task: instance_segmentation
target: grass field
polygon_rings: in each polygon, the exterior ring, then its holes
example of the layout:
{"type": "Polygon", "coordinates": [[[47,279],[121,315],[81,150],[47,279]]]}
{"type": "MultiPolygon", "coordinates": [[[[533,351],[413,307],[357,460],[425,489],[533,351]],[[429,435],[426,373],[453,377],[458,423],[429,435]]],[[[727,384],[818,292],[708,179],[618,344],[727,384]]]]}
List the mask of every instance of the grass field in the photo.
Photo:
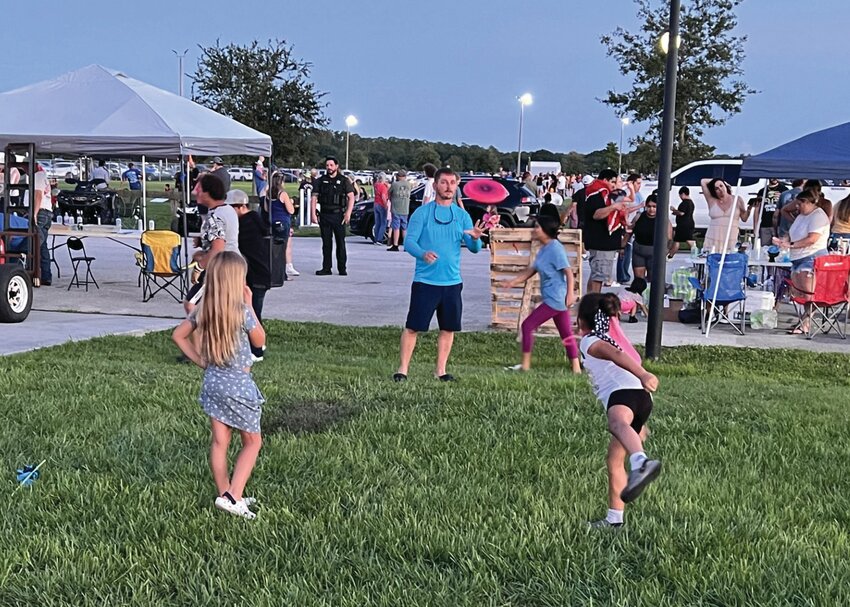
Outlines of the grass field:
{"type": "Polygon", "coordinates": [[[450,369],[460,380],[447,386],[430,378],[436,336],[423,337],[405,386],[388,380],[396,365],[398,331],[269,322],[270,353],[254,374],[268,400],[264,416],[265,445],[248,491],[260,499],[259,519],[250,523],[213,510],[214,491],[206,465],[208,423],[196,402],[201,371],[176,363],[168,334],[104,338],[0,359],[6,406],[0,437],[8,503],[0,512],[0,605],[558,605],[847,605],[850,601],[850,544],[847,490],[849,357],[838,355],[714,348],[666,349],[662,364],[649,365],[661,379],[647,452],[664,460],[664,474],[627,512],[627,528],[617,532],[589,533],[584,522],[605,514],[604,419],[586,378],[568,375],[556,340],[538,340],[534,371],[522,376],[505,374],[501,366],[517,361],[517,345],[508,334],[458,335],[450,369]],[[35,487],[13,493],[15,467],[48,459],[35,487]]]}

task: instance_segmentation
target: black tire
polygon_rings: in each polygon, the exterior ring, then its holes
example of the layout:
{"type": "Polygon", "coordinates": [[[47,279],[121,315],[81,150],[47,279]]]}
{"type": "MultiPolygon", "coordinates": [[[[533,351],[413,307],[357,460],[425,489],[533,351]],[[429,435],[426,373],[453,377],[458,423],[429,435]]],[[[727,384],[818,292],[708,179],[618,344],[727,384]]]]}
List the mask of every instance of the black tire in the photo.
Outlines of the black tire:
{"type": "Polygon", "coordinates": [[[30,276],[20,265],[7,263],[0,266],[0,322],[7,323],[18,323],[26,319],[31,309],[33,301],[33,288],[30,276]]]}

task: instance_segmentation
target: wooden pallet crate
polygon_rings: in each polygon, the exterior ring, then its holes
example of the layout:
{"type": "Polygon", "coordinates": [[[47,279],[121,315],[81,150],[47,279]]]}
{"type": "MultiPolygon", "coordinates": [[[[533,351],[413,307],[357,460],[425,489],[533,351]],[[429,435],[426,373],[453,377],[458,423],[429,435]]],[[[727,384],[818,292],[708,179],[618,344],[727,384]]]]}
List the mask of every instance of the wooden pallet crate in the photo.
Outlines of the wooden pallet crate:
{"type": "MultiPolygon", "coordinates": [[[[491,325],[494,329],[518,332],[522,322],[540,302],[539,278],[537,274],[523,285],[511,289],[499,286],[500,281],[511,279],[523,271],[532,263],[540,247],[540,243],[533,240],[530,229],[523,228],[493,230],[490,235],[491,264],[490,268],[492,309],[491,325]]],[[[575,277],[575,291],[577,298],[581,296],[583,287],[582,266],[582,247],[581,230],[565,229],[559,233],[559,240],[563,245],[575,277]]],[[[557,331],[551,320],[540,327],[538,333],[556,335],[557,331]]]]}

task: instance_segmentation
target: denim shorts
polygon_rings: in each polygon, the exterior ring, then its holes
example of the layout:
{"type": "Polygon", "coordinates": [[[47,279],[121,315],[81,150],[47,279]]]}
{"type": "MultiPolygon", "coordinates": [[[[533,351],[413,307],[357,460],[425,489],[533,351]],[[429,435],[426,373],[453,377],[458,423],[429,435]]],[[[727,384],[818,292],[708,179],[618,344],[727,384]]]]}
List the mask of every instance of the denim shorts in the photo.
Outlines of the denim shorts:
{"type": "Polygon", "coordinates": [[[813,273],[814,264],[814,260],[818,257],[829,254],[826,249],[822,249],[810,255],[797,260],[792,260],[791,273],[806,272],[813,273]]]}
{"type": "Polygon", "coordinates": [[[394,229],[406,230],[408,226],[408,215],[394,214],[393,213],[391,221],[391,228],[394,229]]]}

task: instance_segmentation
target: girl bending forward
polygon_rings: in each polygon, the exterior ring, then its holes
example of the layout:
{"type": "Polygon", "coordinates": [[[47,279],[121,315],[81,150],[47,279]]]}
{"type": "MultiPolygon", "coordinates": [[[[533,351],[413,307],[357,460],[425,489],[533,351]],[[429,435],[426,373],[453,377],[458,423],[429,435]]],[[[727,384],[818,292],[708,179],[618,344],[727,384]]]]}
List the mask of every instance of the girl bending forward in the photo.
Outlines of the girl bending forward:
{"type": "Polygon", "coordinates": [[[643,449],[643,442],[647,434],[646,422],[652,410],[653,402],[651,394],[658,388],[658,379],[643,368],[640,361],[627,354],[609,334],[609,321],[620,314],[619,299],[613,294],[591,293],[581,299],[578,311],[578,326],[581,334],[580,349],[585,367],[592,380],[596,394],[607,414],[608,428],[611,435],[607,456],[609,487],[608,497],[609,509],[606,518],[589,524],[594,528],[622,527],[625,504],[634,500],[660,473],[662,462],[648,459],[643,449]],[[629,455],[630,471],[627,477],[624,463],[625,455],[629,455]]]}

